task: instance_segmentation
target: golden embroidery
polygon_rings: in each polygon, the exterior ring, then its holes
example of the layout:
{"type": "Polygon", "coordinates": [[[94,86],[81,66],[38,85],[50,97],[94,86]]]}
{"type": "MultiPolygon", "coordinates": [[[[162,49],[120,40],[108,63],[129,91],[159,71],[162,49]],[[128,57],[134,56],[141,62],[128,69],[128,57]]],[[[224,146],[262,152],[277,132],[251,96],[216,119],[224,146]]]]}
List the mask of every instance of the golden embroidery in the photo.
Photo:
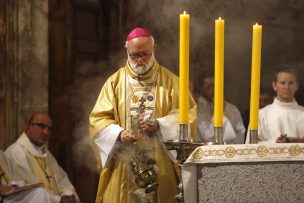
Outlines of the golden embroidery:
{"type": "Polygon", "coordinates": [[[304,145],[300,145],[282,146],[278,145],[278,147],[274,147],[273,145],[269,147],[262,145],[261,146],[246,148],[245,146],[241,148],[239,147],[228,146],[224,148],[219,146],[220,149],[216,149],[204,146],[196,148],[190,156],[190,160],[192,159],[199,162],[206,160],[225,160],[225,158],[232,159],[249,159],[266,158],[274,159],[283,158],[282,154],[286,156],[286,158],[291,158],[287,155],[290,155],[296,157],[304,156],[304,145]]]}
{"type": "Polygon", "coordinates": [[[195,150],[193,154],[193,157],[196,159],[202,159],[204,155],[203,152],[203,150],[195,150]]]}
{"type": "Polygon", "coordinates": [[[298,145],[294,145],[290,147],[290,155],[294,156],[298,156],[301,152],[301,150],[299,146],[298,145]]]}
{"type": "Polygon", "coordinates": [[[259,146],[257,150],[257,152],[258,156],[263,157],[265,157],[266,156],[268,152],[267,147],[263,146],[259,146]]]}
{"type": "Polygon", "coordinates": [[[134,103],[138,103],[139,99],[139,98],[137,95],[133,95],[132,98],[132,102],[134,103]]]}
{"type": "Polygon", "coordinates": [[[231,158],[233,158],[235,156],[236,150],[232,147],[228,147],[225,149],[225,153],[226,157],[231,158]]]}

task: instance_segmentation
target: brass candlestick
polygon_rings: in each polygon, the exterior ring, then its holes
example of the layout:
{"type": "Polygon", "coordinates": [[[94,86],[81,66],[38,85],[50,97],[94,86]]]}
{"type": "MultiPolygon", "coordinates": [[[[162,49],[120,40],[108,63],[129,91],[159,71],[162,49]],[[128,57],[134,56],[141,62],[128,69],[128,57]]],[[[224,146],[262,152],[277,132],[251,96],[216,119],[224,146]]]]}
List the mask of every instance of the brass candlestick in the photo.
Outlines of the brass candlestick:
{"type": "Polygon", "coordinates": [[[214,135],[215,139],[215,144],[224,144],[223,139],[223,127],[214,127],[214,133],[215,137],[214,135]]]}
{"type": "Polygon", "coordinates": [[[258,130],[250,130],[250,144],[257,144],[258,142],[258,130]]]}
{"type": "MultiPolygon", "coordinates": [[[[182,166],[182,164],[186,161],[190,154],[194,151],[196,147],[204,145],[201,143],[196,143],[189,139],[188,132],[188,124],[180,124],[180,132],[179,139],[177,140],[169,140],[163,143],[166,145],[166,149],[169,150],[176,150],[177,154],[176,160],[177,160],[180,167],[182,166]]],[[[181,174],[179,174],[180,182],[178,186],[177,187],[177,193],[175,197],[176,200],[181,203],[185,201],[184,200],[183,187],[181,174]]]]}
{"type": "Polygon", "coordinates": [[[184,141],[188,142],[189,141],[188,130],[188,124],[180,124],[180,130],[179,141],[184,141]]]}

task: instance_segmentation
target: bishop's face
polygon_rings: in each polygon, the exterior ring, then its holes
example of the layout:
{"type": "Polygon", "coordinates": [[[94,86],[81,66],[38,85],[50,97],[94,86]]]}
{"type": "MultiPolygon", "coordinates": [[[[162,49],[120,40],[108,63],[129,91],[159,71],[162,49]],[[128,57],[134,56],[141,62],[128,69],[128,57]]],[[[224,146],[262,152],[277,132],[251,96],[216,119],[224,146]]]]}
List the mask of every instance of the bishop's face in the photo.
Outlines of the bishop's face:
{"type": "Polygon", "coordinates": [[[152,37],[139,37],[141,38],[136,38],[128,41],[126,44],[127,51],[128,55],[128,61],[130,66],[135,73],[139,75],[142,75],[146,73],[152,68],[154,61],[154,43],[152,37]]]}
{"type": "Polygon", "coordinates": [[[277,81],[272,83],[273,87],[277,94],[277,99],[282,102],[291,102],[294,98],[295,93],[298,89],[298,83],[294,74],[289,73],[285,72],[281,72],[277,74],[277,81]]]}

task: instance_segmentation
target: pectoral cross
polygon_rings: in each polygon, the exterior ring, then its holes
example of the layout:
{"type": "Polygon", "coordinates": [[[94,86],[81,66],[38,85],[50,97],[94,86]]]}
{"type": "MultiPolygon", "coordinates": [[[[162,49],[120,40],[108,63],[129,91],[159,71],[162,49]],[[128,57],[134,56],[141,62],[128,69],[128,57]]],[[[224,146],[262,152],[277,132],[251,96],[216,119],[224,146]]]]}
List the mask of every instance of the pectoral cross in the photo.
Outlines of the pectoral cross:
{"type": "Polygon", "coordinates": [[[145,112],[146,106],[145,104],[146,100],[144,97],[140,97],[142,98],[138,101],[140,102],[139,105],[138,109],[138,113],[141,114],[145,112]]]}
{"type": "Polygon", "coordinates": [[[45,176],[49,183],[51,182],[52,176],[50,174],[49,176],[46,170],[45,171],[44,170],[45,176]]]}

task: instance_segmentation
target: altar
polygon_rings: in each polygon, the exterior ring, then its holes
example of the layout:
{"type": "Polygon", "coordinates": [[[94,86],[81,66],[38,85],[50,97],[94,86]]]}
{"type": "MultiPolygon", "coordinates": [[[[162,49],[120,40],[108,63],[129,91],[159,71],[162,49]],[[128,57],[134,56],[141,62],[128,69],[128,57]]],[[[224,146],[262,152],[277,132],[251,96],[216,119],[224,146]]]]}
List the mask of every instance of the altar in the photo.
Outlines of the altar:
{"type": "Polygon", "coordinates": [[[206,202],[304,202],[304,178],[302,178],[304,174],[304,144],[296,143],[288,144],[255,144],[233,145],[209,145],[198,147],[193,151],[182,167],[182,175],[183,179],[185,203],[206,202]]]}

